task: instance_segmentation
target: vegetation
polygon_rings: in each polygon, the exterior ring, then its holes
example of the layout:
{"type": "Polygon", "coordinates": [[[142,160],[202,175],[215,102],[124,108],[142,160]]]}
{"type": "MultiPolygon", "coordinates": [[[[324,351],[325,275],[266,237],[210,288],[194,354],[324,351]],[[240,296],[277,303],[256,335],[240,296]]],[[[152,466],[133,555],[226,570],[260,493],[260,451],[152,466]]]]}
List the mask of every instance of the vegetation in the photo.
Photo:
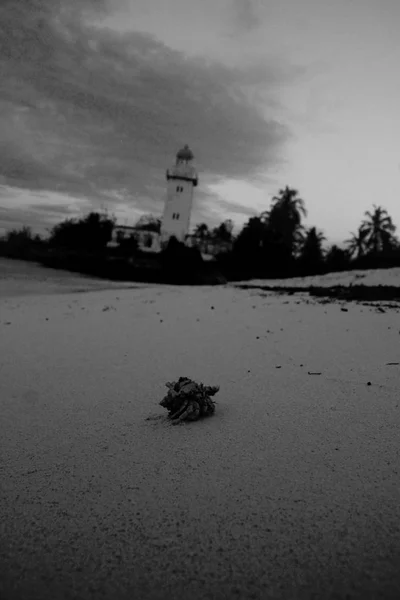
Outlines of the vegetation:
{"type": "MultiPolygon", "coordinates": [[[[52,227],[47,238],[34,235],[29,227],[9,231],[0,241],[0,255],[27,260],[34,260],[46,265],[113,279],[119,279],[190,284],[207,283],[220,283],[224,281],[257,278],[281,278],[355,269],[381,268],[400,266],[400,244],[395,234],[396,228],[384,207],[374,205],[371,211],[365,211],[363,220],[356,233],[352,232],[342,248],[337,245],[324,247],[325,235],[314,226],[304,227],[303,220],[307,215],[304,201],[295,189],[286,186],[273,197],[270,208],[259,215],[249,218],[237,235],[233,235],[233,223],[229,218],[211,230],[206,223],[197,224],[193,233],[194,247],[189,247],[173,238],[160,253],[152,254],[144,252],[134,235],[116,235],[116,244],[110,245],[117,220],[93,211],[81,219],[68,219],[52,227]],[[215,262],[205,262],[201,256],[210,252],[215,255],[215,262]]],[[[160,233],[161,219],[145,214],[136,223],[136,229],[149,232],[149,240],[144,239],[143,245],[151,246],[151,232],[160,233]]]]}
{"type": "Polygon", "coordinates": [[[324,270],[324,252],[322,244],[326,239],[322,232],[317,231],[316,227],[311,227],[306,233],[302,240],[298,260],[299,268],[307,274],[308,272],[312,271],[316,274],[322,273],[324,270]]]}

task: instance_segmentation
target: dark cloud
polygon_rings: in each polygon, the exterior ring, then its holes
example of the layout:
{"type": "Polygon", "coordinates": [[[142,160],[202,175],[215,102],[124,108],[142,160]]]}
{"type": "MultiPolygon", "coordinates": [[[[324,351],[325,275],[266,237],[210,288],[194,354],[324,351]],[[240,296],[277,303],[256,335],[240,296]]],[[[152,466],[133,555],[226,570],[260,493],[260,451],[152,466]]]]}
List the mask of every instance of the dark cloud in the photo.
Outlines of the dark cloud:
{"type": "Polygon", "coordinates": [[[43,214],[39,213],[35,210],[12,208],[7,208],[7,209],[0,207],[0,238],[7,232],[13,229],[19,229],[25,226],[30,226],[35,233],[46,234],[55,224],[69,217],[63,215],[57,216],[46,212],[43,214]]]}
{"type": "Polygon", "coordinates": [[[52,214],[58,217],[61,216],[71,216],[71,208],[67,205],[53,204],[49,203],[43,204],[37,204],[33,203],[29,205],[29,208],[35,211],[41,212],[42,211],[48,214],[52,214]]]}
{"type": "Polygon", "coordinates": [[[280,69],[253,67],[245,71],[186,57],[144,33],[121,34],[92,25],[94,16],[101,16],[112,9],[111,1],[70,1],[64,4],[57,0],[2,0],[0,10],[0,182],[10,187],[59,192],[88,199],[95,203],[102,199],[119,204],[134,204],[136,197],[149,199],[144,203],[158,213],[163,209],[164,193],[154,197],[154,191],[165,189],[164,174],[176,151],[184,143],[189,143],[194,150],[202,184],[221,178],[253,179],[278,163],[288,133],[283,125],[272,120],[267,121],[243,90],[243,86],[255,87],[267,78],[273,88],[279,87],[279,77],[287,77],[280,69]]]}

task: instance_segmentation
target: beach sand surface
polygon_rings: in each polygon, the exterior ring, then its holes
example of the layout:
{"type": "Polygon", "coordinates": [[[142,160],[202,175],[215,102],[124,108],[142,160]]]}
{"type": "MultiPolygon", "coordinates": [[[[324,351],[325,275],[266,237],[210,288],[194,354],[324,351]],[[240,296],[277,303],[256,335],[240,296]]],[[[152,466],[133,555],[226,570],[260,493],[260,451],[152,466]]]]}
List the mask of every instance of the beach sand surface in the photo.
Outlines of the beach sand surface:
{"type": "Polygon", "coordinates": [[[132,282],[126,282],[112,281],[91,277],[87,277],[81,274],[44,267],[36,263],[17,260],[4,259],[0,257],[0,298],[37,294],[41,295],[46,294],[74,293],[112,289],[129,289],[143,286],[144,284],[132,282]]]}
{"type": "Polygon", "coordinates": [[[400,326],[398,312],[350,303],[325,304],[295,296],[281,296],[227,286],[213,287],[143,286],[76,293],[65,291],[38,294],[26,281],[27,293],[4,294],[0,301],[0,404],[1,468],[0,597],[4,600],[125,600],[319,599],[398,599],[400,595],[400,470],[399,445],[400,326]],[[210,385],[219,385],[215,416],[173,427],[159,403],[166,392],[165,383],[186,376],[210,385]]]}
{"type": "Polygon", "coordinates": [[[370,269],[335,272],[319,275],[281,279],[254,279],[250,281],[240,282],[236,282],[236,284],[243,283],[255,285],[283,287],[307,287],[309,286],[322,287],[358,285],[371,286],[391,286],[400,287],[400,267],[384,269],[370,269]]]}

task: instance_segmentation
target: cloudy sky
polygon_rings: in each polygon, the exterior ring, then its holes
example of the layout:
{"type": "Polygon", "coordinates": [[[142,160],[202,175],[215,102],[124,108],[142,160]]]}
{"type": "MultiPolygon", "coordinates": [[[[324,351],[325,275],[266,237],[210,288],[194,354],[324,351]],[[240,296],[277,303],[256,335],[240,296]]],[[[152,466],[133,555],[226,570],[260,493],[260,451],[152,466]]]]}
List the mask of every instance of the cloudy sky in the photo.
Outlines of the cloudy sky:
{"type": "Polygon", "coordinates": [[[27,224],[40,234],[64,218],[81,216],[92,210],[107,208],[122,223],[134,223],[144,212],[161,216],[166,193],[165,169],[173,163],[176,151],[187,142],[194,152],[199,178],[191,224],[206,221],[211,227],[230,217],[238,230],[249,217],[268,209],[272,197],[285,185],[298,189],[309,213],[304,224],[322,229],[330,242],[342,242],[355,229],[375,202],[387,209],[400,231],[400,35],[400,4],[399,0],[164,0],[0,0],[0,232],[27,224]]]}

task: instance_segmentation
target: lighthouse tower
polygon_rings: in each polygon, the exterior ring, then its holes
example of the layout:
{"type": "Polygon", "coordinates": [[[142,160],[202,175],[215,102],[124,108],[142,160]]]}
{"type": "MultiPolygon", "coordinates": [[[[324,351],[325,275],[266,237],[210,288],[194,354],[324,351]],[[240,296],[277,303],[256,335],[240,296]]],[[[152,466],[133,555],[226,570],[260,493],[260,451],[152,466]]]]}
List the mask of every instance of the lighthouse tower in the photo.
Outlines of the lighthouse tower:
{"type": "Polygon", "coordinates": [[[188,234],[193,200],[193,188],[197,186],[198,182],[198,177],[195,169],[192,164],[194,156],[187,144],[176,154],[176,164],[166,171],[167,187],[167,196],[161,226],[161,244],[163,245],[168,241],[170,237],[175,236],[178,241],[185,242],[186,235],[188,234]]]}

